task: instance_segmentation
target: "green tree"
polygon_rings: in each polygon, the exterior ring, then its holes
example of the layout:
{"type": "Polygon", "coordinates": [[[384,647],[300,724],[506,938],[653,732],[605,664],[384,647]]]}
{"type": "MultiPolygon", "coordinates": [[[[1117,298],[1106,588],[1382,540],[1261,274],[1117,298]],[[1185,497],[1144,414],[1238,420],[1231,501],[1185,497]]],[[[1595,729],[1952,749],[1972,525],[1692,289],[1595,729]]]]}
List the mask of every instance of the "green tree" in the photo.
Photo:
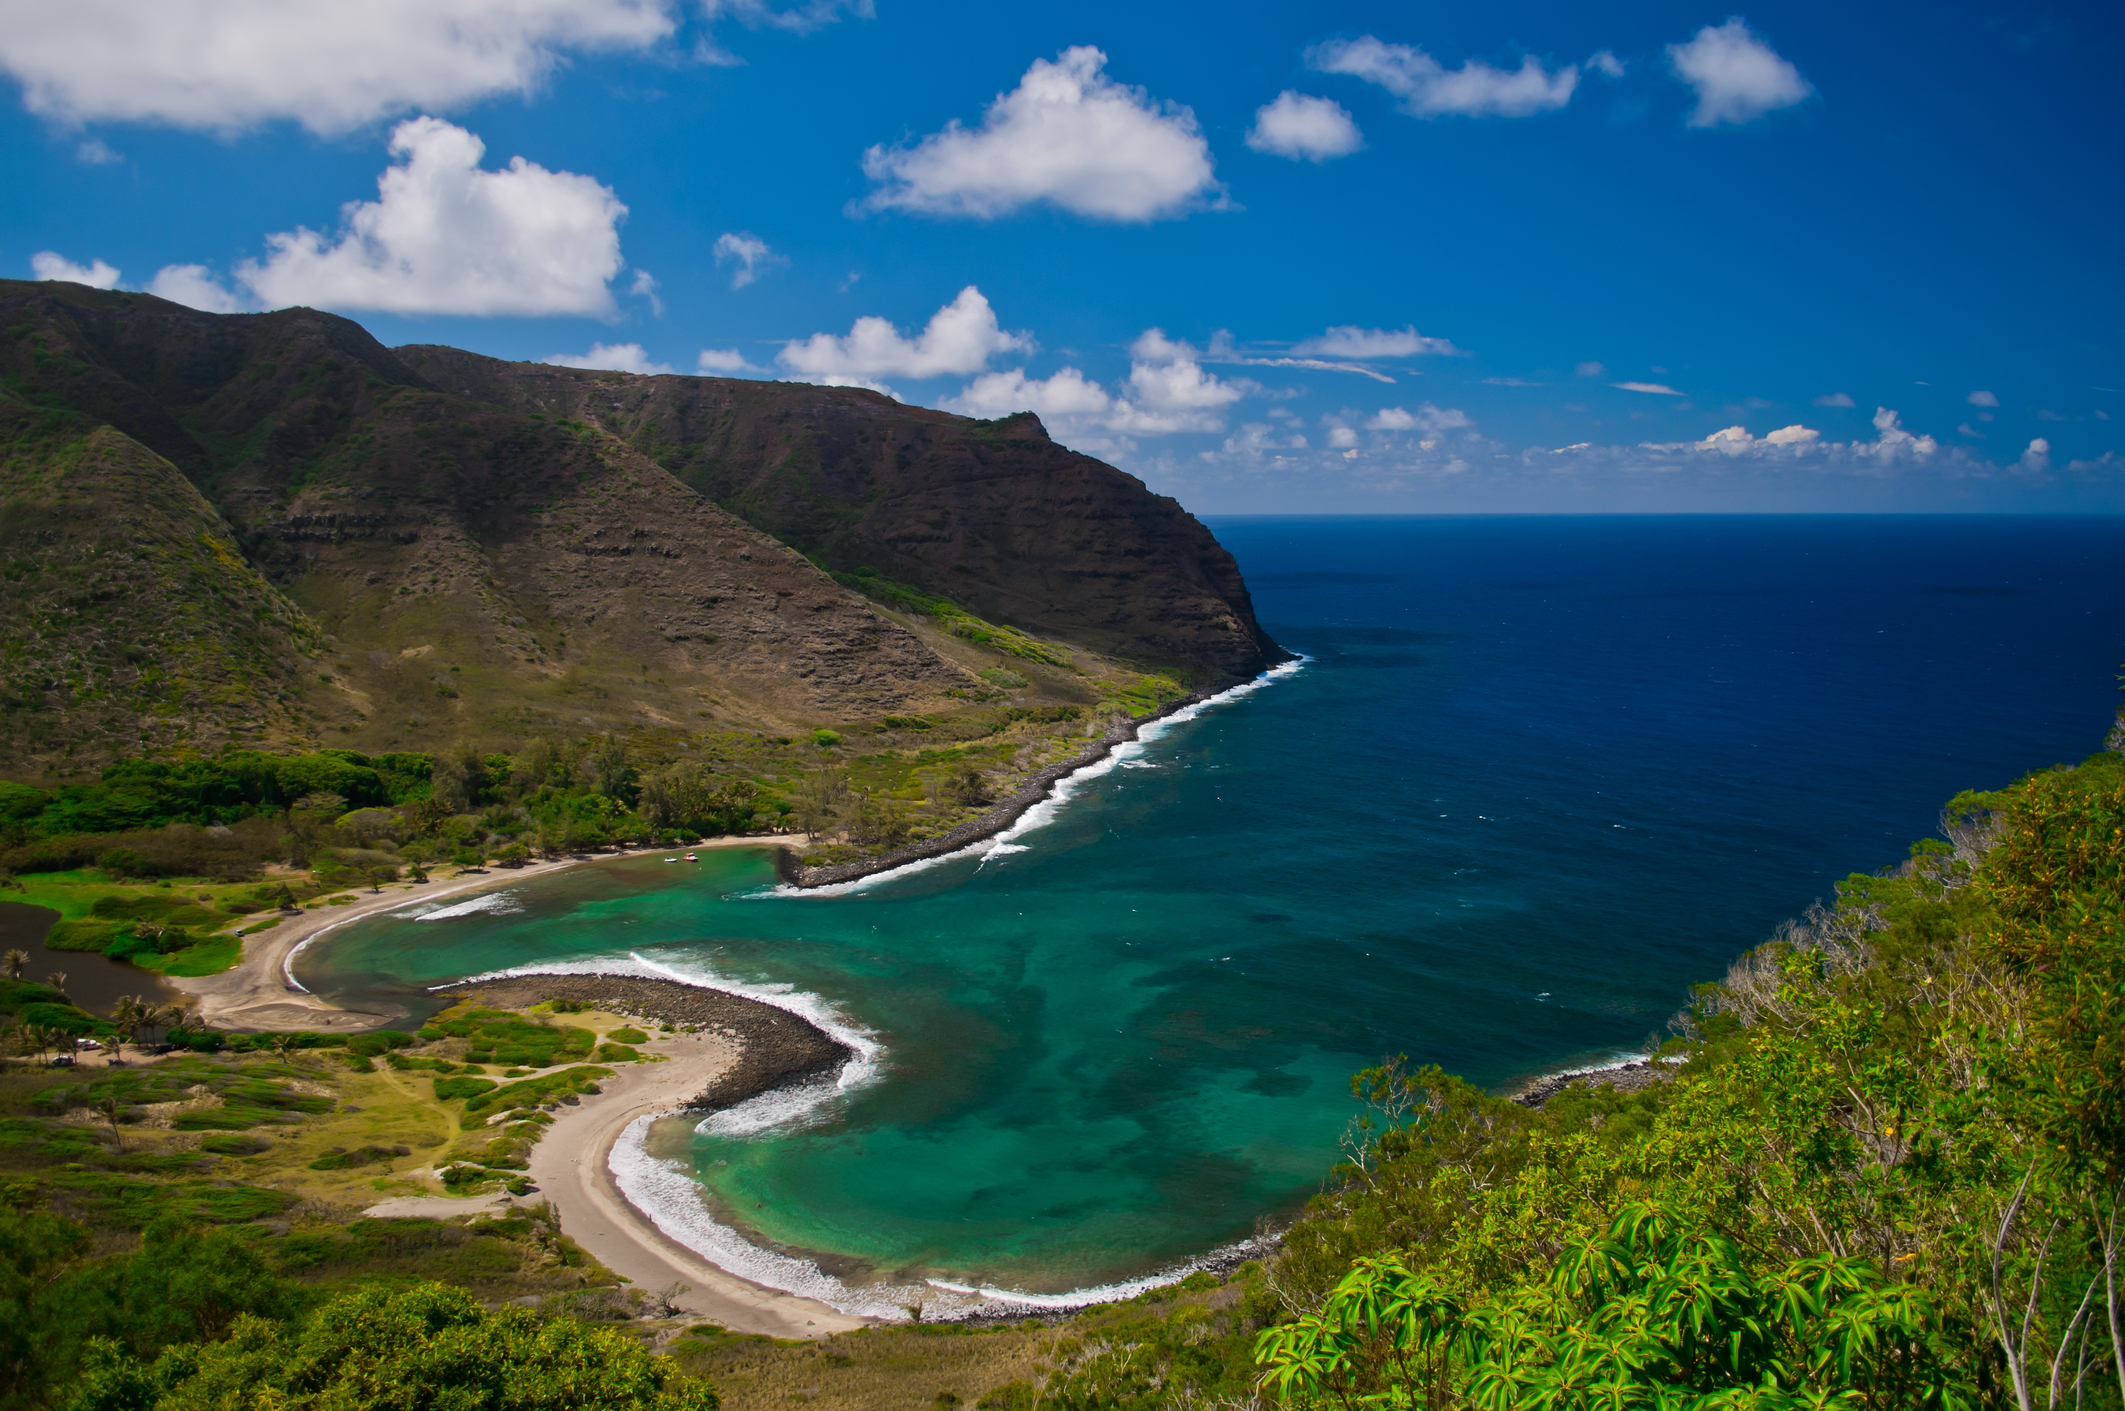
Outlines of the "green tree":
{"type": "Polygon", "coordinates": [[[545,1321],[522,1307],[486,1312],[461,1289],[427,1282],[402,1291],[371,1286],[328,1302],[298,1334],[259,1316],[239,1316],[220,1341],[171,1348],[145,1369],[115,1346],[97,1345],[71,1411],[401,1411],[712,1411],[719,1400],[707,1382],[681,1380],[671,1361],[654,1356],[628,1334],[567,1319],[545,1321]]]}
{"type": "Polygon", "coordinates": [[[1626,1207],[1599,1239],[1573,1244],[1548,1278],[1470,1306],[1392,1253],[1359,1259],[1319,1312],[1261,1333],[1256,1346],[1263,1387],[1283,1404],[1547,1411],[1592,1407],[1670,1411],[1784,1411],[1831,1405],[1850,1408],[1975,1408],[1976,1393],[1940,1354],[1935,1314],[1924,1293],[1888,1283],[1864,1260],[1822,1255],[1761,1273],[1752,1271],[1739,1246],[1721,1235],[1685,1228],[1660,1207],[1626,1207]]]}

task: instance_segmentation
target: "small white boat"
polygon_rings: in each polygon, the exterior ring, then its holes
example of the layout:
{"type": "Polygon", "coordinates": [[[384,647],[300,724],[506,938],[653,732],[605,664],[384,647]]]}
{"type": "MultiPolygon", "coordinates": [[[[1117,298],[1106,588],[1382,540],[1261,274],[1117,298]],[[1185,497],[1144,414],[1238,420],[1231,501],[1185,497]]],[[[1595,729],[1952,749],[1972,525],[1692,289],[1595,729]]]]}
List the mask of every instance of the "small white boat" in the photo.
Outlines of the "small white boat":
{"type": "Polygon", "coordinates": [[[680,860],[676,857],[667,857],[662,860],[667,863],[675,863],[680,860]]]}
{"type": "Polygon", "coordinates": [[[690,862],[698,861],[697,855],[693,853],[689,853],[685,855],[685,861],[690,862]]]}

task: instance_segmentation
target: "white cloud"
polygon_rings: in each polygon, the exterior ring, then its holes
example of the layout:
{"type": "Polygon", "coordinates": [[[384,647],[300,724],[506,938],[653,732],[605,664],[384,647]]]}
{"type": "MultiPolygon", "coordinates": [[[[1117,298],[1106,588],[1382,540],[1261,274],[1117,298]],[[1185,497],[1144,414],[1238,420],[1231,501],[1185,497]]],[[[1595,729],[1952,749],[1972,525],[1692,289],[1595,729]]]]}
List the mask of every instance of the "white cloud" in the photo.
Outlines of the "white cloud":
{"type": "Polygon", "coordinates": [[[767,243],[748,232],[726,232],[717,239],[713,248],[714,261],[719,268],[728,261],[738,265],[732,276],[731,289],[740,289],[753,282],[762,268],[788,264],[786,258],[774,252],[767,243]]]}
{"type": "Polygon", "coordinates": [[[1131,345],[1132,364],[1125,388],[1117,396],[1070,366],[1045,379],[1029,379],[1021,369],[986,374],[938,405],[961,414],[991,418],[1029,410],[1036,412],[1059,441],[1095,449],[1113,449],[1118,445],[1102,433],[1126,436],[1223,431],[1223,409],[1258,389],[1246,382],[1227,382],[1203,370],[1199,351],[1153,327],[1131,345]]]}
{"type": "Polygon", "coordinates": [[[1997,408],[2000,404],[1996,394],[1990,391],[1980,390],[1969,393],[1966,399],[1967,403],[1971,405],[1990,408],[1997,408]]]}
{"type": "Polygon", "coordinates": [[[1461,352],[1448,339],[1419,335],[1412,325],[1399,330],[1366,329],[1355,326],[1334,326],[1321,335],[1295,344],[1292,350],[1295,354],[1362,360],[1411,357],[1421,355],[1457,356],[1461,352]]]}
{"type": "Polygon", "coordinates": [[[1154,101],[1143,90],[1115,83],[1102,72],[1107,56],[1090,45],[1065,49],[1056,62],[1035,59],[1017,88],[994,99],[976,130],[953,123],[908,148],[871,147],[864,155],[864,171],[880,187],[862,204],[873,209],[898,208],[932,215],[995,218],[1043,201],[1077,214],[1119,221],[1147,221],[1181,214],[1219,193],[1208,146],[1190,109],[1154,101]]]}
{"type": "Polygon", "coordinates": [[[1483,379],[1484,385],[1491,385],[1515,388],[1532,388],[1541,387],[1546,384],[1511,377],[1492,377],[1483,379]]]}
{"type": "Polygon", "coordinates": [[[1635,381],[1610,383],[1613,388],[1641,393],[1671,396],[1682,396],[1687,395],[1665,384],[1635,381]]]}
{"type": "Polygon", "coordinates": [[[1917,435],[1901,427],[1899,412],[1879,406],[1871,421],[1879,434],[1876,443],[1852,442],[1849,447],[1855,454],[1868,455],[1885,462],[1906,458],[1930,458],[1938,449],[1938,442],[1930,435],[1917,435]]]}
{"type": "Polygon", "coordinates": [[[1307,57],[1310,66],[1319,71],[1355,76],[1396,94],[1402,111],[1419,118],[1450,115],[1522,117],[1567,105],[1578,83],[1577,68],[1567,65],[1552,75],[1530,54],[1517,70],[1500,70],[1474,59],[1450,71],[1421,49],[1404,45],[1389,45],[1370,35],[1355,40],[1330,42],[1310,50],[1307,57]]]}
{"type": "Polygon", "coordinates": [[[55,252],[47,250],[32,255],[30,263],[35,279],[41,281],[68,281],[107,291],[117,285],[121,271],[100,258],[94,258],[88,266],[76,264],[55,252]]]}
{"type": "Polygon", "coordinates": [[[1098,383],[1089,380],[1075,367],[1067,367],[1046,379],[1029,379],[1021,368],[984,374],[968,385],[957,397],[945,399],[941,405],[960,414],[991,419],[1031,410],[1053,426],[1067,419],[1089,418],[1103,425],[1113,406],[1113,399],[1098,383]]]}
{"type": "Polygon", "coordinates": [[[1577,364],[1574,369],[1574,375],[1581,377],[1599,377],[1604,375],[1607,370],[1604,364],[1597,361],[1585,361],[1577,364]]]}
{"type": "Polygon", "coordinates": [[[1851,408],[1856,404],[1849,394],[1842,392],[1838,392],[1816,397],[1813,401],[1813,405],[1823,408],[1851,408]]]}
{"type": "Polygon", "coordinates": [[[1219,431],[1225,426],[1220,410],[1253,390],[1250,385],[1225,382],[1201,368],[1199,352],[1187,343],[1167,339],[1159,328],[1148,329],[1133,345],[1129,386],[1134,401],[1120,401],[1108,425],[1116,431],[1156,434],[1190,431],[1219,431]]]}
{"type": "Polygon", "coordinates": [[[1361,375],[1384,384],[1393,385],[1396,379],[1361,362],[1326,360],[1317,358],[1254,354],[1238,350],[1227,331],[1221,330],[1213,335],[1208,349],[1199,359],[1204,362],[1232,365],[1299,368],[1361,375]]]}
{"type": "Polygon", "coordinates": [[[631,296],[648,298],[654,317],[661,317],[664,311],[664,306],[659,294],[660,282],[648,271],[638,268],[635,272],[635,278],[629,292],[631,296]]]}
{"type": "Polygon", "coordinates": [[[503,93],[529,93],[572,51],[638,50],[658,43],[676,28],[670,0],[367,0],[357,5],[338,0],[68,0],[62,4],[11,4],[0,30],[0,67],[20,81],[30,111],[63,122],[102,120],[162,122],[184,128],[229,130],[289,118],[319,133],[341,133],[409,108],[444,109],[503,93]]]}
{"type": "Polygon", "coordinates": [[[806,340],[788,342],[776,358],[790,372],[826,385],[853,385],[888,391],[877,379],[889,376],[924,378],[981,372],[996,354],[1032,348],[1029,335],[1003,331],[990,304],[976,287],[970,284],[932,317],[922,333],[912,339],[902,335],[888,320],[873,316],[858,318],[847,336],[816,333],[806,340]]]}
{"type": "Polygon", "coordinates": [[[1688,43],[1668,45],[1667,52],[1674,74],[1696,91],[1697,105],[1687,121],[1692,128],[1749,123],[1771,111],[1799,104],[1815,91],[1793,64],[1782,58],[1737,16],[1718,26],[1705,26],[1688,43]]]}
{"type": "Polygon", "coordinates": [[[517,156],[500,172],[479,169],[485,145],[470,131],[428,116],[401,123],[391,138],[390,152],[407,160],[381,173],[379,201],[351,203],[341,211],[345,230],[336,242],[305,228],[266,237],[271,252],[263,263],[245,261],[235,273],[266,308],[300,304],[417,314],[520,315],[605,315],[613,309],[608,283],[623,267],[617,226],[628,210],[609,189],[588,176],[548,170],[517,156]]]}
{"type": "MultiPolygon", "coordinates": [[[[1365,423],[1366,429],[1394,433],[1414,432],[1430,438],[1441,431],[1472,428],[1475,423],[1459,409],[1443,409],[1425,401],[1415,413],[1400,407],[1382,409],[1365,423]]],[[[1429,449],[1431,443],[1427,441],[1424,448],[1429,449]]]]}
{"type": "Polygon", "coordinates": [[[1959,423],[1956,429],[1959,434],[1972,439],[1987,439],[1985,433],[1978,431],[1967,423],[1959,423]]]}
{"type": "Polygon", "coordinates": [[[740,350],[733,349],[701,349],[697,359],[697,369],[700,374],[707,375],[731,374],[750,371],[764,371],[748,362],[740,350]]]}
{"type": "Polygon", "coordinates": [[[1585,67],[1589,72],[1597,72],[1610,79],[1619,79],[1625,75],[1625,65],[1611,52],[1605,49],[1596,52],[1587,59],[1585,67]]]}
{"type": "Polygon", "coordinates": [[[1244,140],[1251,149],[1296,160],[1323,161],[1358,151],[1363,145],[1363,137],[1348,111],[1334,101],[1285,89],[1274,101],[1256,110],[1256,122],[1244,140]]]}
{"type": "Polygon", "coordinates": [[[2050,443],[2044,438],[2039,437],[2031,440],[2017,464],[2017,469],[2025,473],[2040,473],[2048,471],[2051,467],[2050,456],[2050,443]]]}
{"type": "Polygon", "coordinates": [[[198,264],[168,265],[159,270],[147,286],[147,292],[155,296],[205,312],[214,313],[242,312],[247,306],[243,300],[216,280],[205,265],[198,264]]]}
{"type": "Polygon", "coordinates": [[[544,364],[581,369],[617,371],[648,375],[669,375],[675,370],[668,364],[651,362],[643,346],[638,343],[610,345],[595,343],[586,354],[555,353],[542,359],[544,364]]]}
{"type": "Polygon", "coordinates": [[[81,142],[76,149],[76,158],[84,163],[92,165],[105,165],[118,163],[123,160],[123,156],[101,140],[92,138],[81,142]]]}
{"type": "Polygon", "coordinates": [[[1691,443],[1691,449],[1714,451],[1735,457],[1758,447],[1809,447],[1820,440],[1820,433],[1798,423],[1773,431],[1759,440],[1742,426],[1731,426],[1715,433],[1699,442],[1691,443]]]}
{"type": "Polygon", "coordinates": [[[702,0],[703,17],[711,22],[726,18],[736,19],[750,28],[772,28],[800,34],[810,33],[837,21],[844,11],[860,18],[873,18],[874,12],[873,0],[808,0],[804,3],[779,8],[762,0],[702,0]]]}

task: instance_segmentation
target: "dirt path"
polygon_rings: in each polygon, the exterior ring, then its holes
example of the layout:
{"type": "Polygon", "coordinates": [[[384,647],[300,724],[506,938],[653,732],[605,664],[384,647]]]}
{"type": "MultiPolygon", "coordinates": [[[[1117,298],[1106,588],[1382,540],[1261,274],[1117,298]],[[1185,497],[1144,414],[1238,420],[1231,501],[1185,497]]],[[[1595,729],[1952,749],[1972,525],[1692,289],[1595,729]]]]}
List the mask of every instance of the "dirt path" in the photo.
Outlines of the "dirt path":
{"type": "MultiPolygon", "coordinates": [[[[384,1027],[402,1016],[400,1012],[354,1010],[335,1006],[298,988],[287,975],[288,960],[296,949],[356,920],[427,901],[521,883],[530,878],[624,856],[671,855],[674,850],[658,848],[592,858],[570,858],[422,884],[390,883],[381,894],[358,893],[355,903],[306,911],[246,941],[241,962],[222,974],[203,977],[165,977],[165,982],[194,998],[207,1024],[224,1029],[272,1031],[299,1030],[355,1032],[384,1027]]],[[[805,834],[721,838],[697,844],[678,852],[711,847],[808,845],[805,834]]]]}

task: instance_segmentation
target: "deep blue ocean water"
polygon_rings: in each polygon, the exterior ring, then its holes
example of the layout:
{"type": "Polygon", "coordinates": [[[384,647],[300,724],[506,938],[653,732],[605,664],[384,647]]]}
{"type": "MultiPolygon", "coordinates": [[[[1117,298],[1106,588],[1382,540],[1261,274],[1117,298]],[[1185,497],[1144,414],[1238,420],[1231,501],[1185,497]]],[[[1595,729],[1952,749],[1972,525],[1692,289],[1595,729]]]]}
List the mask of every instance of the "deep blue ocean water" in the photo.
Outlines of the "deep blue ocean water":
{"type": "Polygon", "coordinates": [[[1091,779],[1014,853],[947,862],[843,896],[779,897],[763,855],[724,851],[683,872],[649,861],[580,869],[514,889],[509,910],[363,923],[306,956],[299,974],[324,993],[398,992],[504,966],[626,958],[806,996],[877,1043],[875,1078],[825,1102],[755,1112],[758,1123],[664,1123],[648,1142],[670,1223],[765,1281],[845,1290],[923,1278],[1054,1292],[1128,1279],[1242,1236],[1314,1191],[1352,1114],[1347,1074],[1394,1052],[1492,1084],[1637,1048],[1706,980],[1849,872],[1896,863],[1951,796],[2099,749],[2113,714],[2125,641],[2125,519],[1732,518],[1213,519],[1247,576],[1262,621],[1307,667],[1163,733],[1127,764],[1091,779]],[[730,1231],[780,1250],[750,1262],[730,1231]]]}

